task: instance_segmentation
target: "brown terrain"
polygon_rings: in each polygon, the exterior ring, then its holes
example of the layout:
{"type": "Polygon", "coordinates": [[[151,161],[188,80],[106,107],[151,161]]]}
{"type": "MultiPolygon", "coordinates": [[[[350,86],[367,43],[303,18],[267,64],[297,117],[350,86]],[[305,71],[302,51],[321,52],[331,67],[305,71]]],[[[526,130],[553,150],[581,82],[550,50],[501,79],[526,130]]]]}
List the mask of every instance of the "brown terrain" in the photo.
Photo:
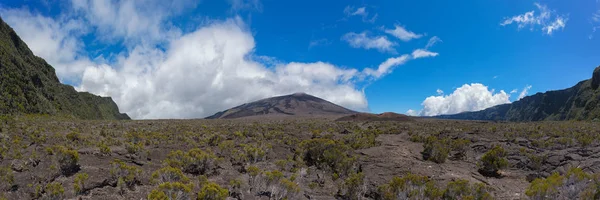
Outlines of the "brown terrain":
{"type": "MultiPolygon", "coordinates": [[[[504,123],[419,119],[407,121],[336,121],[330,118],[284,118],[279,120],[250,118],[231,120],[172,120],[104,121],[64,120],[44,117],[4,117],[0,124],[0,161],[1,197],[12,199],[148,199],[153,190],[176,191],[163,188],[161,182],[165,178],[153,178],[153,174],[169,166],[173,167],[187,178],[177,180],[190,185],[188,189],[181,189],[180,197],[196,198],[208,183],[215,183],[226,191],[229,199],[386,199],[381,188],[395,177],[406,177],[409,173],[424,177],[439,190],[440,196],[431,199],[454,199],[442,196],[453,194],[449,188],[460,180],[468,180],[467,190],[479,183],[491,196],[482,199],[528,199],[525,193],[534,177],[549,177],[554,171],[564,175],[573,166],[591,174],[600,172],[599,124],[592,122],[560,122],[504,123]],[[498,176],[485,176],[477,170],[483,155],[495,145],[501,146],[506,152],[504,156],[509,166],[500,170],[498,176]],[[427,137],[448,141],[465,141],[461,149],[452,147],[440,163],[424,159],[423,152],[427,137]],[[78,158],[68,162],[70,148],[78,158]],[[81,183],[77,182],[82,173],[90,176],[81,183]],[[64,192],[58,192],[50,186],[60,185],[64,192]],[[188,157],[203,160],[202,165],[191,164],[199,161],[188,157]],[[324,155],[319,162],[312,158],[324,155]],[[196,147],[196,154],[187,154],[196,147]]],[[[414,185],[412,190],[424,192],[422,186],[414,185]]]]}

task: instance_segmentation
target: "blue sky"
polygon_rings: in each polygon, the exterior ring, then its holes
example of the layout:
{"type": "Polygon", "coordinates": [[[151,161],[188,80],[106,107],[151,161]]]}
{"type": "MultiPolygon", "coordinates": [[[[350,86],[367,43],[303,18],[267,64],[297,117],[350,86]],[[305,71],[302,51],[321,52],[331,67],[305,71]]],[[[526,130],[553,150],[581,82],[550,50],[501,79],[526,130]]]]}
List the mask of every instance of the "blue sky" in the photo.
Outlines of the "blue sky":
{"type": "Polygon", "coordinates": [[[520,95],[566,88],[591,77],[592,70],[600,64],[600,30],[600,3],[596,0],[566,1],[492,0],[447,1],[443,0],[405,1],[286,1],[263,0],[195,1],[178,0],[173,2],[151,1],[36,0],[18,1],[11,0],[0,3],[0,14],[32,48],[35,53],[49,61],[57,70],[61,81],[75,86],[79,90],[113,97],[122,110],[137,118],[187,118],[202,117],[238,104],[271,96],[297,92],[307,92],[354,109],[379,113],[389,111],[422,115],[446,114],[480,109],[517,100],[520,95]],[[388,59],[395,59],[391,67],[380,68],[388,59]],[[414,55],[417,50],[429,53],[421,58],[414,55]],[[427,47],[432,38],[439,38],[438,42],[427,47]]]}

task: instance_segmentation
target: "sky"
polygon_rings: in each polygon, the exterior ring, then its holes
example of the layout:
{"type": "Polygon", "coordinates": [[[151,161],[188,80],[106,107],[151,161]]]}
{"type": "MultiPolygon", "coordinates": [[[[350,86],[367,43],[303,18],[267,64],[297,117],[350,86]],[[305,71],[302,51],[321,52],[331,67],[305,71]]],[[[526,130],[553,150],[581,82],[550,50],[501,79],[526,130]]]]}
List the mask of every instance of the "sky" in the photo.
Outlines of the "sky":
{"type": "Polygon", "coordinates": [[[202,118],[237,105],[264,98],[301,92],[314,95],[354,110],[374,113],[391,112],[428,116],[480,110],[493,106],[512,102],[531,94],[571,87],[581,80],[590,79],[594,68],[600,65],[600,2],[596,0],[567,1],[563,0],[473,0],[457,1],[435,0],[407,1],[337,1],[205,0],[201,1],[181,0],[167,1],[153,0],[6,0],[0,3],[0,15],[28,45],[35,54],[43,58],[54,67],[61,82],[72,85],[79,91],[86,91],[103,96],[111,96],[121,110],[136,119],[179,118],[202,118]]]}

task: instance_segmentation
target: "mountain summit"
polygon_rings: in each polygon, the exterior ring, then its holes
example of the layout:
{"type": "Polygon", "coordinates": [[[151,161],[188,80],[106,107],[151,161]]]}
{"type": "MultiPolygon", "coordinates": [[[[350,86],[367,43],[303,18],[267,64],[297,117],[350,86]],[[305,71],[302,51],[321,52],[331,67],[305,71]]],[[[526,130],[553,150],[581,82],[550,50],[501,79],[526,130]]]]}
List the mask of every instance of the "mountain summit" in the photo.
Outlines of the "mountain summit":
{"type": "Polygon", "coordinates": [[[205,119],[222,119],[237,118],[253,116],[311,116],[334,115],[341,115],[354,114],[356,112],[317,97],[303,93],[295,93],[290,95],[280,96],[264,99],[242,105],[226,110],[217,113],[205,119]]]}
{"type": "Polygon", "coordinates": [[[0,114],[43,114],[69,116],[81,119],[129,119],[128,115],[120,113],[116,104],[110,97],[101,97],[85,92],[77,92],[72,86],[61,84],[55,73],[55,69],[43,59],[34,55],[27,45],[20,38],[13,29],[0,18],[0,114]]]}
{"type": "Polygon", "coordinates": [[[580,82],[573,87],[562,90],[550,91],[529,96],[509,104],[498,105],[481,111],[460,113],[453,115],[438,116],[437,118],[475,120],[489,120],[512,121],[531,121],[554,120],[591,120],[600,118],[600,65],[594,71],[591,79],[585,80],[580,82]]]}

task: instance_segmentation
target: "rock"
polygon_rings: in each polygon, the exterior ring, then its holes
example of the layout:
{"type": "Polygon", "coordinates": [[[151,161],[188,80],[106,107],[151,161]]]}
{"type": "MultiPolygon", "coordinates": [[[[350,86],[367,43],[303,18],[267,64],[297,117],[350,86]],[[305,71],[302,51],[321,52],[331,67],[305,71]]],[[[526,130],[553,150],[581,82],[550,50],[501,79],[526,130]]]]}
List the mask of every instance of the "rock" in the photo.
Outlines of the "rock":
{"type": "Polygon", "coordinates": [[[593,89],[597,89],[600,85],[600,66],[596,68],[593,73],[591,86],[592,86],[593,89]]]}
{"type": "Polygon", "coordinates": [[[564,157],[569,160],[579,161],[583,159],[583,157],[577,154],[568,154],[568,155],[564,157]]]}

